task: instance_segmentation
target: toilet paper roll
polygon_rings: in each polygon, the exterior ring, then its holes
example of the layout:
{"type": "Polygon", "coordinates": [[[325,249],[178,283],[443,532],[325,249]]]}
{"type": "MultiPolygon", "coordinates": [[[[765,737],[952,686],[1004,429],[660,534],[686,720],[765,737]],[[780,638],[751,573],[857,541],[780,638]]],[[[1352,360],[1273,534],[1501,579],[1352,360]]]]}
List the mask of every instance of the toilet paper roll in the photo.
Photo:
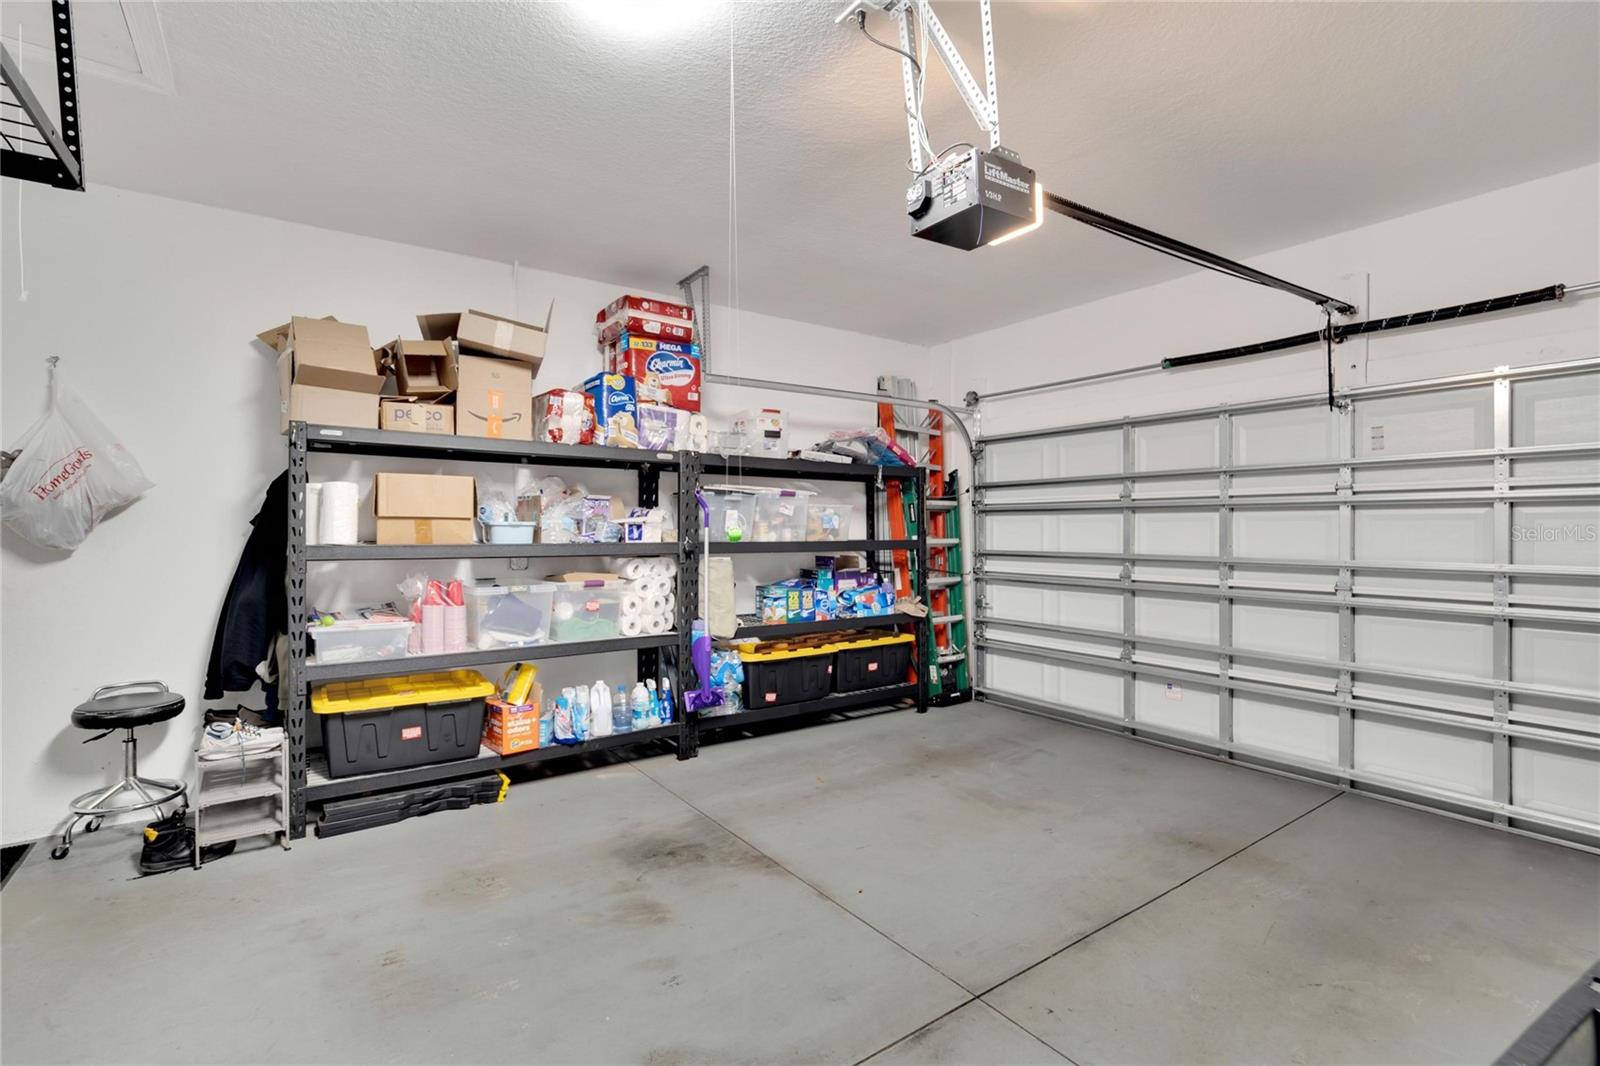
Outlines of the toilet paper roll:
{"type": "Polygon", "coordinates": [[[360,503],[360,487],[356,482],[344,481],[322,482],[320,494],[318,543],[328,545],[346,545],[358,543],[360,503]]]}
{"type": "Polygon", "coordinates": [[[320,521],[321,483],[311,483],[306,486],[305,517],[306,543],[311,546],[319,543],[320,530],[319,525],[320,521]]]}
{"type": "Polygon", "coordinates": [[[675,592],[675,583],[674,579],[662,576],[656,579],[652,593],[654,597],[663,598],[675,592]]]}
{"type": "Polygon", "coordinates": [[[661,576],[671,579],[675,577],[678,569],[676,561],[671,559],[659,559],[661,576]]]}
{"type": "Polygon", "coordinates": [[[625,593],[620,603],[620,612],[623,617],[640,617],[644,612],[645,597],[633,592],[625,593]]]}
{"type": "Polygon", "coordinates": [[[675,593],[669,593],[664,598],[667,614],[670,616],[675,615],[676,609],[676,598],[675,593]]]}
{"type": "Polygon", "coordinates": [[[642,613],[648,618],[657,616],[666,617],[668,613],[664,596],[656,595],[645,601],[642,613]]]}
{"type": "Polygon", "coordinates": [[[443,650],[447,653],[461,652],[467,650],[467,619],[465,606],[448,604],[443,607],[443,650]]]}
{"type": "Polygon", "coordinates": [[[612,571],[625,580],[636,581],[646,576],[648,569],[649,560],[638,558],[616,560],[613,564],[612,571]]]}
{"type": "Polygon", "coordinates": [[[620,635],[624,637],[634,637],[642,635],[644,631],[643,619],[639,616],[623,615],[619,622],[620,635]]]}
{"type": "Polygon", "coordinates": [[[651,616],[647,618],[644,625],[645,633],[649,635],[657,635],[665,633],[670,629],[670,620],[664,616],[651,616]]]}
{"type": "Polygon", "coordinates": [[[687,420],[686,430],[689,450],[703,452],[709,450],[709,422],[707,417],[700,413],[692,413],[687,420]]]}
{"type": "Polygon", "coordinates": [[[442,605],[426,605],[422,606],[422,651],[424,655],[442,654],[445,650],[444,617],[446,608],[442,605]]]}

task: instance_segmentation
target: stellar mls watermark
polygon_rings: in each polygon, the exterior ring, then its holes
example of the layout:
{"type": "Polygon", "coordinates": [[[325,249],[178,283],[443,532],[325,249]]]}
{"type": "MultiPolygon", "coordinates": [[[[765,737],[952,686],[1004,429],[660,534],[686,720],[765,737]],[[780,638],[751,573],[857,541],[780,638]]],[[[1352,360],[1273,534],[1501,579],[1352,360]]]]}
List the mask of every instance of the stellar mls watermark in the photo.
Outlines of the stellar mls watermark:
{"type": "Polygon", "coordinates": [[[1567,523],[1537,523],[1525,525],[1514,524],[1511,529],[1512,542],[1554,543],[1559,542],[1582,543],[1600,543],[1600,523],[1571,522],[1567,523]]]}

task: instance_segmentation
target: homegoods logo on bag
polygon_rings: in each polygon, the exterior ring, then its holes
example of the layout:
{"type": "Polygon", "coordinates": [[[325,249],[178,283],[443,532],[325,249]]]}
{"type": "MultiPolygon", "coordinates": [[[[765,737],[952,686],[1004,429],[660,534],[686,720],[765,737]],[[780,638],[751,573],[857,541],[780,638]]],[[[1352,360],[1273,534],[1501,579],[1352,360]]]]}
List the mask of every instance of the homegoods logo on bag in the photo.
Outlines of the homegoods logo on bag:
{"type": "Polygon", "coordinates": [[[43,480],[30,488],[30,492],[40,501],[47,501],[60,495],[79,481],[81,476],[88,468],[94,456],[89,450],[80,447],[69,455],[49,466],[56,471],[48,480],[43,480]]]}

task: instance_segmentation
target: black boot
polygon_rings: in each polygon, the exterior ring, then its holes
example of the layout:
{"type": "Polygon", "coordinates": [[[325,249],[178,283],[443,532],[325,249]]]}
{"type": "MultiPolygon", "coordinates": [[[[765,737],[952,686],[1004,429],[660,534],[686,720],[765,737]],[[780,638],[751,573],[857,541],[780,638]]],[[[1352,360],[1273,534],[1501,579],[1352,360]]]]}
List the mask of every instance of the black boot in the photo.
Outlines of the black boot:
{"type": "Polygon", "coordinates": [[[143,831],[145,840],[140,855],[139,866],[142,874],[154,874],[193,865],[194,832],[186,823],[186,810],[180,809],[171,815],[162,817],[146,826],[143,831]]]}

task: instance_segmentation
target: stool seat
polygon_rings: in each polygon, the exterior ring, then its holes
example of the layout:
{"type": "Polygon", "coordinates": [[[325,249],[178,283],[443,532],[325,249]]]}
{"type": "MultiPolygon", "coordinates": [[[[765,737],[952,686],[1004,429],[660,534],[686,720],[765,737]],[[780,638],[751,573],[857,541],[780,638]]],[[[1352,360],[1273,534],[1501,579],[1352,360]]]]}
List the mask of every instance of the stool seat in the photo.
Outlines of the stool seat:
{"type": "Polygon", "coordinates": [[[122,691],[93,698],[77,706],[72,712],[71,721],[74,726],[89,730],[134,728],[170,719],[180,714],[185,709],[185,697],[168,691],[164,686],[158,690],[122,691]]]}

